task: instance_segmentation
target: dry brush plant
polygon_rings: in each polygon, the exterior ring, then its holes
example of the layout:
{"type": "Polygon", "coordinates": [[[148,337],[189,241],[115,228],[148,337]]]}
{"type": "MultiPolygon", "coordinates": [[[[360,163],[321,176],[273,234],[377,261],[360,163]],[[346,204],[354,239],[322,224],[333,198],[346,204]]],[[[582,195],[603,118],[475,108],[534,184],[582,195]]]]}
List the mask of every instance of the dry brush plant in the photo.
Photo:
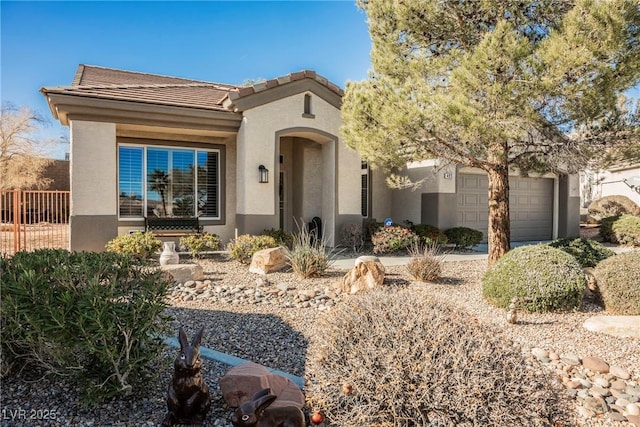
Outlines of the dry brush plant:
{"type": "Polygon", "coordinates": [[[423,244],[413,244],[409,249],[409,254],[411,259],[407,266],[408,271],[413,279],[419,281],[434,281],[440,278],[442,270],[442,264],[446,255],[442,252],[441,248],[437,243],[433,242],[423,244]]]}
{"type": "Polygon", "coordinates": [[[319,320],[318,333],[310,349],[307,367],[310,383],[307,389],[307,402],[312,411],[319,410],[325,413],[329,426],[494,426],[513,425],[522,426],[567,425],[567,401],[560,397],[558,384],[536,370],[512,343],[502,338],[498,331],[482,327],[470,316],[447,306],[436,304],[429,297],[414,290],[391,291],[379,290],[346,301],[319,320]]]}

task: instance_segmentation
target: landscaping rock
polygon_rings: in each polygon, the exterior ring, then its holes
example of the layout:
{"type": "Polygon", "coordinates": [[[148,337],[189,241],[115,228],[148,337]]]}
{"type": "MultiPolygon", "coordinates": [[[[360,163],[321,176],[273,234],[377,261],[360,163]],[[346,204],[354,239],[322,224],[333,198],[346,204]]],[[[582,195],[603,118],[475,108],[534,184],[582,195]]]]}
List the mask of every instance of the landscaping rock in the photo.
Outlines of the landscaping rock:
{"type": "Polygon", "coordinates": [[[596,357],[587,357],[582,360],[582,365],[593,372],[605,373],[609,373],[609,365],[601,359],[596,357]]]}
{"type": "Polygon", "coordinates": [[[363,261],[359,262],[356,262],[356,266],[344,275],[342,279],[334,286],[344,293],[355,294],[360,292],[382,287],[384,281],[385,271],[383,264],[379,261],[363,261]]]}
{"type": "Polygon", "coordinates": [[[266,388],[271,388],[271,394],[277,395],[277,399],[269,407],[295,406],[299,408],[303,407],[305,402],[305,398],[298,386],[286,377],[272,373],[262,365],[250,362],[239,365],[232,368],[220,379],[219,384],[221,392],[229,407],[234,408],[239,406],[246,401],[250,400],[255,393],[266,388]]]}
{"type": "Polygon", "coordinates": [[[618,337],[628,337],[640,339],[640,316],[608,316],[596,316],[589,318],[584,322],[583,327],[589,331],[598,332],[618,337]]]}
{"type": "Polygon", "coordinates": [[[172,265],[166,265],[159,267],[164,271],[171,275],[174,281],[184,283],[189,281],[202,280],[204,276],[203,268],[198,264],[176,264],[172,265]]]}
{"type": "Polygon", "coordinates": [[[609,372],[616,377],[622,379],[622,380],[626,380],[630,378],[630,376],[629,372],[625,369],[621,367],[614,365],[612,365],[609,372]]]}
{"type": "Polygon", "coordinates": [[[249,271],[253,273],[265,275],[271,272],[280,270],[284,268],[288,265],[286,248],[282,247],[270,248],[261,250],[253,254],[253,255],[249,271]]]}

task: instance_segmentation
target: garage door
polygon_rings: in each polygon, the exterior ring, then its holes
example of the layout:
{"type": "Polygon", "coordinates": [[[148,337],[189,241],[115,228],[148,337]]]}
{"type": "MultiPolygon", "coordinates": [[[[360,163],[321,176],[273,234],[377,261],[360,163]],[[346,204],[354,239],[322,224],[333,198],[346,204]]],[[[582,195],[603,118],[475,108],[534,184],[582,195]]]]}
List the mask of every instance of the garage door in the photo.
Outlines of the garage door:
{"type": "MultiPolygon", "coordinates": [[[[511,176],[510,181],[510,197],[511,237],[512,241],[539,240],[548,240],[552,239],[553,213],[553,178],[525,178],[511,176]]],[[[472,228],[482,231],[486,242],[488,225],[488,183],[486,175],[458,174],[457,181],[457,225],[472,228]]]]}

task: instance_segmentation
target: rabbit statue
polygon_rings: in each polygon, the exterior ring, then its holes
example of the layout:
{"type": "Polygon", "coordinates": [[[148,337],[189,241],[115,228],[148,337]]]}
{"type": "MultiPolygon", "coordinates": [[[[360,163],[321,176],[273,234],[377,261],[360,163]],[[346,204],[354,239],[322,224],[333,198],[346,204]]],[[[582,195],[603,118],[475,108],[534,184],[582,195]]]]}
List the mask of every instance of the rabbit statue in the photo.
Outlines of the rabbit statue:
{"type": "Polygon", "coordinates": [[[278,397],[269,393],[271,389],[267,388],[256,393],[250,401],[245,402],[239,407],[236,410],[232,416],[232,423],[234,427],[305,427],[305,417],[300,408],[293,406],[267,408],[278,397]]]}
{"type": "Polygon", "coordinates": [[[189,424],[202,425],[211,407],[211,401],[209,389],[201,374],[202,363],[199,349],[204,330],[203,326],[194,336],[190,345],[184,328],[180,327],[178,337],[180,345],[180,350],[174,364],[174,375],[168,387],[167,398],[168,413],[162,423],[162,427],[169,427],[175,424],[189,424]]]}

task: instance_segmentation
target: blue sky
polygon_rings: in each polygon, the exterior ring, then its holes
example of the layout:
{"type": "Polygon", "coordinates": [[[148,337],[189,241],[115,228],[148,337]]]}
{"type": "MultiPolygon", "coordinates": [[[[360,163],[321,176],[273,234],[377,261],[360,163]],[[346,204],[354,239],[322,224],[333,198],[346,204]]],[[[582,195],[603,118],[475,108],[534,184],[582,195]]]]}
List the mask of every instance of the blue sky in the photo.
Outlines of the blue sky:
{"type": "MultiPolygon", "coordinates": [[[[201,1],[189,2],[155,1],[0,1],[0,95],[2,102],[9,101],[19,106],[28,106],[51,120],[51,126],[45,130],[47,135],[56,138],[68,134],[68,130],[53,120],[43,96],[38,91],[43,86],[70,85],[78,64],[86,64],[239,85],[247,79],[272,78],[304,69],[312,69],[343,88],[347,80],[364,80],[370,67],[370,41],[364,13],[355,6],[355,1],[201,1]]],[[[63,157],[68,148],[60,146],[55,157],[63,157]]],[[[640,87],[630,92],[636,98],[640,97],[640,87]]]]}
{"type": "MultiPolygon", "coordinates": [[[[314,70],[343,88],[346,81],[365,79],[370,65],[369,56],[371,45],[364,13],[355,6],[355,1],[290,1],[236,2],[210,1],[186,2],[145,1],[101,2],[85,1],[47,2],[1,1],[0,5],[1,21],[1,99],[19,105],[29,106],[51,120],[47,133],[57,136],[68,135],[68,129],[55,123],[39,90],[43,86],[70,85],[78,64],[86,64],[224,83],[239,84],[248,79],[272,78],[304,69],[314,70]]],[[[66,148],[60,147],[58,157],[63,156],[66,148]]]]}

